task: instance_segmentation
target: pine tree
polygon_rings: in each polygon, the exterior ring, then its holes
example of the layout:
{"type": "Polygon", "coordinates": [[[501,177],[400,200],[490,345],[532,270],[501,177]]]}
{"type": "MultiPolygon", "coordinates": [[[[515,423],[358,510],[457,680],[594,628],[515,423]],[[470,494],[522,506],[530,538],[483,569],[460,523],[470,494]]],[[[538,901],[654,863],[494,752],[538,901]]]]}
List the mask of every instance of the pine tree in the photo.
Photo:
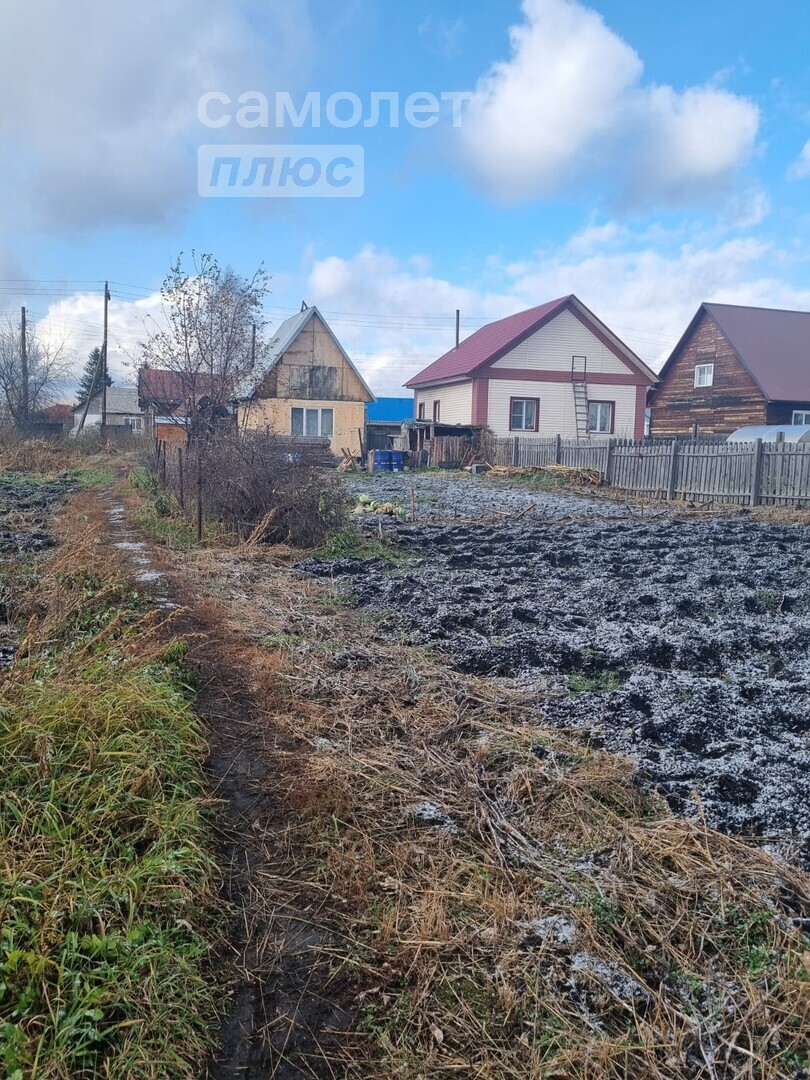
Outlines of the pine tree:
{"type": "MultiPolygon", "coordinates": [[[[87,399],[101,392],[104,381],[100,366],[101,349],[96,346],[89,355],[82,372],[77,393],[77,406],[83,405],[87,399]]],[[[111,377],[107,373],[106,382],[107,386],[114,385],[111,377]]]]}

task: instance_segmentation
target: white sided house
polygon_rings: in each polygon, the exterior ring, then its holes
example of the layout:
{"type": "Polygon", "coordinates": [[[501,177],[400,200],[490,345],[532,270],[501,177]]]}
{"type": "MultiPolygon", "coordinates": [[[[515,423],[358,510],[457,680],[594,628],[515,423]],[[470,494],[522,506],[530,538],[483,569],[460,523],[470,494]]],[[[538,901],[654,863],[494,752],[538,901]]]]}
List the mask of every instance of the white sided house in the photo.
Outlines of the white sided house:
{"type": "Polygon", "coordinates": [[[575,438],[608,437],[643,439],[648,388],[658,382],[655,374],[573,294],[484,326],[410,380],[406,385],[415,391],[415,418],[444,424],[487,425],[497,437],[526,436],[575,438]]]}

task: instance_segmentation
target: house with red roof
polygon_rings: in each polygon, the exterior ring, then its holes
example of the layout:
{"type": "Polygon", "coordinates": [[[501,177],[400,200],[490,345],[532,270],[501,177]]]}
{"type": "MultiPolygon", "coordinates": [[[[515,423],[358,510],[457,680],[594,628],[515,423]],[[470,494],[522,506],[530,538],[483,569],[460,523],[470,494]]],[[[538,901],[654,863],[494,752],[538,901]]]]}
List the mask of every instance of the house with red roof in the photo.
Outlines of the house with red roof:
{"type": "Polygon", "coordinates": [[[810,312],[710,303],[703,302],[659,374],[660,383],[651,399],[651,434],[661,436],[689,435],[696,429],[705,435],[728,435],[742,427],[810,424],[810,312]]]}
{"type": "Polygon", "coordinates": [[[438,423],[488,426],[499,437],[525,436],[577,438],[608,437],[644,438],[647,391],[658,379],[630,348],[572,294],[485,325],[415,376],[406,385],[414,390],[416,419],[438,423]]]}

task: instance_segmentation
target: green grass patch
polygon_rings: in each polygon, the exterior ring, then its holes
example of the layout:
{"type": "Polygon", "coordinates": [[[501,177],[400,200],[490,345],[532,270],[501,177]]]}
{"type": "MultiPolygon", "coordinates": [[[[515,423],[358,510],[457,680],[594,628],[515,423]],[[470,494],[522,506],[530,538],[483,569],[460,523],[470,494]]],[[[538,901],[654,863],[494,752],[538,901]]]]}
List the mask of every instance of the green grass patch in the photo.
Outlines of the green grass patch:
{"type": "Polygon", "coordinates": [[[71,470],[70,475],[76,479],[81,488],[88,488],[108,485],[114,483],[116,478],[114,472],[110,466],[104,465],[92,468],[71,470]]]}
{"type": "Polygon", "coordinates": [[[567,680],[568,690],[573,693],[604,693],[621,689],[622,681],[617,673],[607,670],[596,672],[590,675],[585,675],[581,673],[573,673],[568,675],[567,680]]]}
{"type": "Polygon", "coordinates": [[[392,561],[400,561],[408,557],[406,553],[399,549],[378,539],[364,536],[354,528],[349,527],[334,534],[314,553],[317,557],[325,559],[364,558],[380,558],[392,561]]]}
{"type": "Polygon", "coordinates": [[[197,545],[196,526],[189,520],[166,513],[161,505],[143,505],[132,510],[129,515],[134,523],[169,548],[187,550],[197,545]]]}
{"type": "Polygon", "coordinates": [[[182,672],[183,642],[161,648],[150,633],[136,594],[124,584],[83,572],[59,578],[53,588],[71,615],[46,627],[41,645],[35,628],[0,685],[0,1057],[3,1075],[16,1080],[102,1076],[129,1078],[198,1077],[216,1031],[213,991],[204,974],[210,951],[215,873],[205,812],[203,762],[206,750],[202,728],[191,707],[191,694],[182,672]]]}

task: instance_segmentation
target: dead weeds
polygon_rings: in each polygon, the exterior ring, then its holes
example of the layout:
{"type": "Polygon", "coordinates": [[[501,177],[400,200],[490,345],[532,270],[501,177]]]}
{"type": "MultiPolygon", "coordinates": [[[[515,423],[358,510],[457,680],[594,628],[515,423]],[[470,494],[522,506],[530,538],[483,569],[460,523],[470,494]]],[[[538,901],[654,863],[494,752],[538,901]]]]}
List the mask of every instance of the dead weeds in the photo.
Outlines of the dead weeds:
{"type": "Polygon", "coordinates": [[[576,1078],[802,1077],[807,1069],[810,978],[810,879],[736,839],[672,816],[662,802],[642,789],[629,762],[589,747],[574,736],[526,723],[526,699],[478,679],[463,678],[430,655],[391,639],[321,588],[257,553],[209,551],[172,554],[176,575],[218,618],[229,643],[229,662],[241,667],[272,770],[276,810],[261,832],[265,868],[254,884],[253,911],[272,940],[274,912],[304,911],[328,932],[314,940],[320,994],[349,984],[354,1008],[353,1030],[331,1041],[328,1059],[309,1062],[312,1075],[381,1077],[576,1078]]]}

